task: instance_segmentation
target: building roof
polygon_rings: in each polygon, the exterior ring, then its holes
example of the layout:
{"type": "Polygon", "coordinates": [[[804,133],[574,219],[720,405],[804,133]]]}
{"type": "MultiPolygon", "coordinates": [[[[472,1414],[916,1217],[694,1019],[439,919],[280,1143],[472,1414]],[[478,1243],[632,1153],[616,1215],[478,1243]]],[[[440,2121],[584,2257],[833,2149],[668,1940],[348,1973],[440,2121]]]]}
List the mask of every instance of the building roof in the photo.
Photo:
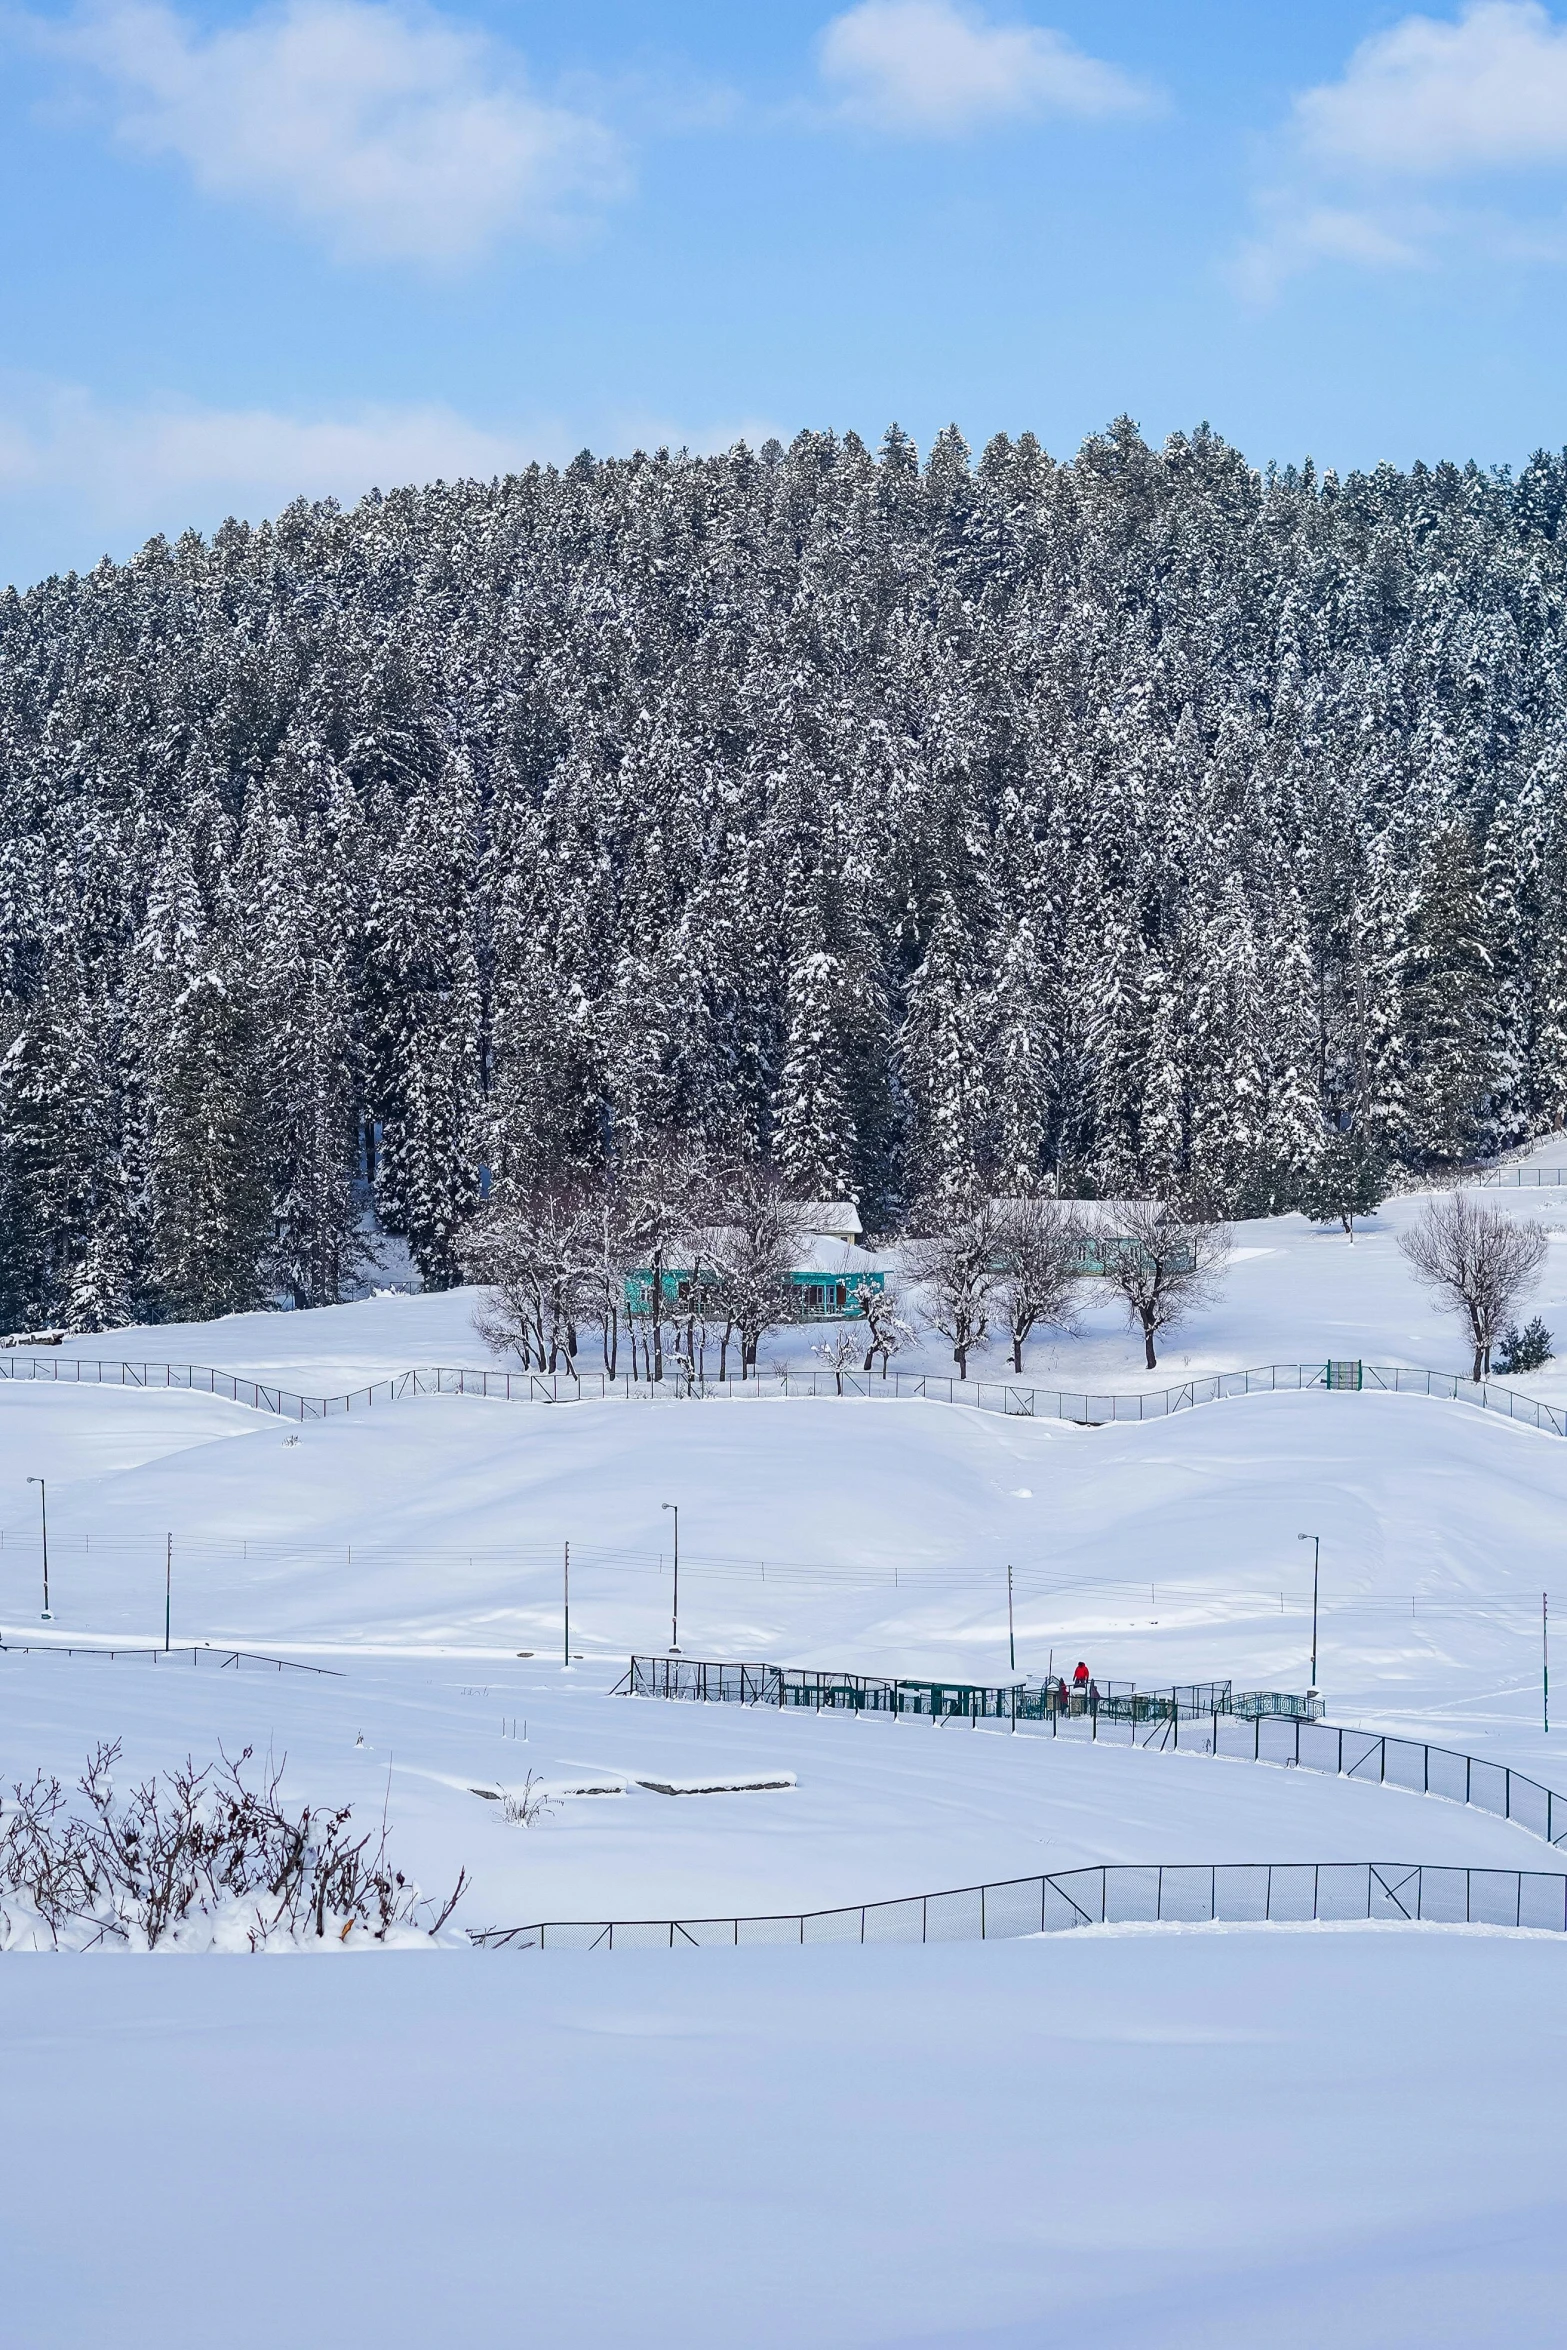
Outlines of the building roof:
{"type": "Polygon", "coordinates": [[[815,1201],[802,1203],[800,1212],[807,1232],[820,1235],[858,1236],[863,1229],[857,1205],[853,1200],[815,1201]]]}

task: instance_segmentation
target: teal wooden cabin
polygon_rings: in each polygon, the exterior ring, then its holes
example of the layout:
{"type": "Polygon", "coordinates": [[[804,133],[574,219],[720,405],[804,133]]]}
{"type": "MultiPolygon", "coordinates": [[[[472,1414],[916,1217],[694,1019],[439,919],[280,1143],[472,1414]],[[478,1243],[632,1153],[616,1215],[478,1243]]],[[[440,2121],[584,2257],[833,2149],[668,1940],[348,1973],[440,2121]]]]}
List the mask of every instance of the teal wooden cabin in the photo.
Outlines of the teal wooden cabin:
{"type": "MultiPolygon", "coordinates": [[[[884,1291],[886,1275],[878,1271],[837,1271],[795,1270],[788,1275],[790,1293],[787,1320],[796,1324],[857,1319],[864,1317],[863,1293],[884,1291]]],[[[697,1291],[697,1311],[708,1294],[720,1291],[720,1275],[709,1269],[665,1268],[660,1286],[666,1311],[672,1319],[693,1310],[693,1282],[697,1291]]],[[[641,1268],[626,1276],[625,1299],[627,1315],[646,1317],[651,1307],[653,1275],[651,1268],[641,1268]]]]}

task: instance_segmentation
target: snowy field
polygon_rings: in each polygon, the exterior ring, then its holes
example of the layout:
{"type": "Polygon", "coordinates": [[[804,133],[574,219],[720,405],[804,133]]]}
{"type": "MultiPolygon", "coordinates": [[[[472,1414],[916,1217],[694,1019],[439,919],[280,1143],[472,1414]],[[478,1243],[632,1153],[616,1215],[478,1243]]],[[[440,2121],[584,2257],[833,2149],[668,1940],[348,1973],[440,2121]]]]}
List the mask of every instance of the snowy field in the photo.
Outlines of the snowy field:
{"type": "MultiPolygon", "coordinates": [[[[609,1694],[630,1652],[669,1645],[675,1501],[685,1653],[978,1679],[1008,1677],[1007,1566],[1019,1673],[1090,1663],[1102,1679],[1306,1686],[1312,1531],[1323,1541],[1319,1672],[1332,1720],[1423,1735],[1567,1785],[1540,1723],[1540,1592],[1560,1588],[1567,1445],[1449,1403],[1363,1394],[1254,1397],[1158,1423],[1084,1429],[923,1402],[794,1400],[539,1407],[432,1396],[301,1428],[193,1394],[0,1384],[0,1778],[77,1769],[93,1740],[120,1739],[125,1777],[246,1747],[286,1763],[285,1792],[387,1818],[394,1857],[434,1894],[468,1870],[464,1923],[795,1910],[1106,1861],[1390,1860],[1549,1870],[1565,1861],[1516,1825],[1372,1783],[966,1727],[664,1705],[609,1694]],[[161,1641],[169,1559],[175,1655],[69,1656],[35,1644],[161,1641]],[[639,1783],[705,1776],[787,1779],[769,1790],[669,1797],[639,1783]],[[474,1790],[520,1787],[531,1772],[552,1805],[526,1829],[474,1790]],[[48,1478],[52,1624],[42,1624],[37,1476],[48,1478]],[[325,1671],[217,1665],[233,1646],[325,1671]],[[571,1665],[563,1662],[562,1562],[571,1543],[571,1665]]],[[[207,2341],[336,2343],[345,2327],[390,2345],[522,2330],[546,2343],[1017,2345],[1081,2319],[1105,2342],[1331,2338],[1356,2346],[1554,2340],[1567,2269],[1561,2198],[1567,1938],[1383,1928],[1135,1930],[956,1948],[519,1956],[455,1950],[324,1963],[13,1959],[3,1967],[5,2335],[25,2345],[207,2341]],[[289,2245],[287,2306],[235,2287],[260,2236],[289,2245]],[[144,2300],[131,2277],[178,2277],[144,2300]]],[[[1349,1247],[1292,1219],[1242,1229],[1225,1299],[1170,1346],[1169,1371],[1341,1354],[1457,1368],[1462,1348],[1409,1281],[1391,1240],[1407,1200],[1349,1247]]],[[[126,1334],[89,1351],[221,1364],[323,1394],[405,1363],[484,1360],[462,1294],[126,1334]]],[[[1109,1316],[1031,1357],[1040,1384],[1147,1384],[1109,1316]]],[[[1567,1338],[1567,1252],[1554,1248],[1541,1310],[1567,1338]]],[[[1515,1212],[1567,1216],[1567,1197],[1497,1194],[1515,1212]]]]}
{"type": "Polygon", "coordinates": [[[802,2342],[918,2350],[1016,2350],[1059,2339],[1189,2350],[1242,2341],[1379,2350],[1547,2349],[1562,2338],[1562,1950],[1546,1939],[1375,1929],[1116,1933],[950,1948],[516,1959],[404,1958],[351,1964],[41,1962],[7,1970],[3,2183],[6,2337],[32,2350],[74,2350],[99,2338],[172,2350],[272,2350],[276,2343],[690,2344],[693,2350],[793,2350],[802,2342]]]}

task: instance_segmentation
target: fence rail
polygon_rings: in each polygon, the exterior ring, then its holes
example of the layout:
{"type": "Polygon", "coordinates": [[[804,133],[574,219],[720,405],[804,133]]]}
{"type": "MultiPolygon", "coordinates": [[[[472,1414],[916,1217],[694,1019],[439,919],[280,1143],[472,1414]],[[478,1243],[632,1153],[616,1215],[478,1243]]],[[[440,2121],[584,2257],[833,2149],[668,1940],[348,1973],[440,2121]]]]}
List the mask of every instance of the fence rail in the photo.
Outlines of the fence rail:
{"type": "Polygon", "coordinates": [[[310,1674],[320,1677],[346,1677],[342,1670],[253,1652],[215,1648],[206,1644],[167,1648],[152,1642],[101,1644],[6,1641],[0,1637],[0,1655],[49,1655],[119,1659],[138,1657],[171,1663],[189,1658],[194,1667],[206,1662],[222,1669],[237,1669],[246,1666],[310,1674]]]}
{"type": "Polygon", "coordinates": [[[1412,1739],[1270,1714],[1216,1713],[1205,1720],[1167,1719],[1149,1728],[1108,1718],[1102,1710],[1096,1723],[1067,1717],[1050,1725],[1056,1735],[1262,1763],[1357,1779],[1466,1805],[1515,1824],[1559,1849],[1567,1846],[1567,1797],[1508,1765],[1412,1739]]]}
{"type": "MultiPolygon", "coordinates": [[[[1279,1363],[1190,1379],[1159,1390],[1105,1393],[1047,1390],[1012,1381],[964,1381],[938,1374],[779,1371],[742,1380],[673,1375],[657,1386],[625,1376],[550,1374],[436,1366],[405,1369],[343,1395],[312,1397],[204,1365],[110,1361],[64,1354],[30,1354],[0,1349],[0,1380],[178,1390],[214,1395],[273,1415],[303,1421],[361,1412],[412,1395],[453,1395],[513,1402],[564,1403],[580,1401],[771,1400],[794,1398],[924,1399],[953,1403],[1010,1416],[1061,1420],[1088,1427],[1157,1420],[1210,1403],[1259,1394],[1326,1391],[1342,1387],[1345,1364],[1279,1363]]],[[[1356,1364],[1358,1390],[1435,1397],[1499,1414],[1544,1433],[1567,1437],[1567,1406],[1551,1405],[1513,1389],[1420,1368],[1356,1364]]]]}
{"type": "Polygon", "coordinates": [[[1567,1932],[1567,1876],[1532,1872],[1383,1862],[1379,1863],[1107,1864],[841,1908],[753,1917],[551,1922],[471,1932],[477,1947],[518,1950],[951,1942],[1020,1937],[1102,1925],[1424,1922],[1567,1932]]]}
{"type": "Polygon", "coordinates": [[[1463,1169],[1461,1180],[1465,1185],[1520,1188],[1546,1188],[1567,1187],[1567,1169],[1522,1166],[1463,1169]]]}

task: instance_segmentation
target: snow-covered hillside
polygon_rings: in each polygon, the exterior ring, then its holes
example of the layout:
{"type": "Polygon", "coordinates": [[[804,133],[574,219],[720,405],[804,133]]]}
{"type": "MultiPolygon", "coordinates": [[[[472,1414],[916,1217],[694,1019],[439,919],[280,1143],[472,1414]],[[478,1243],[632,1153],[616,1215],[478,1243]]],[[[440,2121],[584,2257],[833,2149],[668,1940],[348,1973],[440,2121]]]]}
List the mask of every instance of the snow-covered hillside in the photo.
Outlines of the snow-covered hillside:
{"type": "MultiPolygon", "coordinates": [[[[280,1759],[294,1802],[349,1802],[429,1892],[468,1870],[467,1924],[810,1908],[1101,1861],[1384,1859],[1559,1870],[1563,1859],[1516,1824],[1377,1784],[969,1727],[667,1705],[610,1694],[629,1653],[670,1643],[675,1503],[680,1507],[680,1639],[685,1652],[991,1680],[1009,1676],[1008,1567],[1020,1674],[1089,1662],[1102,1678],[1305,1687],[1313,1533],[1321,1537],[1320,1674],[1333,1720],[1409,1729],[1567,1785],[1540,1721],[1540,1594],[1554,1585],[1567,1500],[1567,1443],[1440,1400],[1318,1392],[1223,1402],[1164,1422],[1085,1428],[884,1398],[533,1405],[426,1396],[302,1426],[200,1394],[0,1383],[0,1684],[4,1778],[76,1770],[93,1740],[121,1740],[125,1779],[222,1752],[280,1759]],[[709,1775],[785,1780],[773,1788],[672,1799],[647,1785],[709,1775]],[[59,1655],[61,1646],[160,1640],[170,1560],[173,1654],[59,1655]],[[527,1828],[486,1798],[530,1776],[550,1806],[527,1828]],[[47,1479],[52,1622],[42,1624],[38,1478],[47,1479]],[[235,1646],[325,1671],[218,1661],[235,1646]],[[563,1662],[563,1563],[571,1543],[571,1665],[563,1662]]],[[[499,2321],[505,2272],[526,2273],[531,2322],[551,2342],[786,2343],[798,2323],[772,2296],[739,2328],[715,2296],[674,2291],[691,2266],[730,2286],[809,2261],[826,2343],[1021,2342],[1076,2258],[1109,2263],[1095,2330],[1111,2344],[1143,2339],[1154,2305],[1269,2309],[1271,2339],[1431,2345],[1482,2338],[1499,2311],[1522,2340],[1567,2275],[1545,2177],[1562,2151],[1546,2017],[1567,1946],[1500,1935],[1370,1929],[1107,1931],[1005,1949],[515,1957],[470,1953],[277,1971],[193,1958],[179,1970],[77,1961],[8,1963],[4,2049],[15,2114],[0,2189],[25,2241],[10,2270],[17,2338],[48,2348],[90,2331],[124,2213],[59,2286],[59,2221],[38,2201],[21,2147],[55,2147],[64,2116],[113,2164],[127,2107],[176,2207],[141,2215],[159,2259],[232,2247],[236,2192],[279,2228],[302,2216],[375,2274],[394,2230],[410,2289],[364,2306],[384,2342],[499,2321]],[[1307,2177],[1314,2262],[1292,2266],[1307,2177]],[[434,2315],[436,2233],[457,2278],[434,2315]]],[[[1340,1354],[1452,1364],[1460,1352],[1395,1253],[1402,1201],[1353,1246],[1289,1219],[1243,1229],[1225,1298],[1170,1351],[1173,1366],[1340,1354]]],[[[462,1292],[112,1336],[103,1353],[222,1362],[323,1393],[399,1363],[483,1359],[462,1292]]],[[[1108,1325],[1034,1353],[1036,1378],[1132,1377],[1132,1347],[1108,1325]]],[[[184,2300],[158,2320],[175,2350],[209,2336],[184,2300]]],[[[225,2331],[246,2349],[271,2337],[244,2308],[225,2331]]]]}

